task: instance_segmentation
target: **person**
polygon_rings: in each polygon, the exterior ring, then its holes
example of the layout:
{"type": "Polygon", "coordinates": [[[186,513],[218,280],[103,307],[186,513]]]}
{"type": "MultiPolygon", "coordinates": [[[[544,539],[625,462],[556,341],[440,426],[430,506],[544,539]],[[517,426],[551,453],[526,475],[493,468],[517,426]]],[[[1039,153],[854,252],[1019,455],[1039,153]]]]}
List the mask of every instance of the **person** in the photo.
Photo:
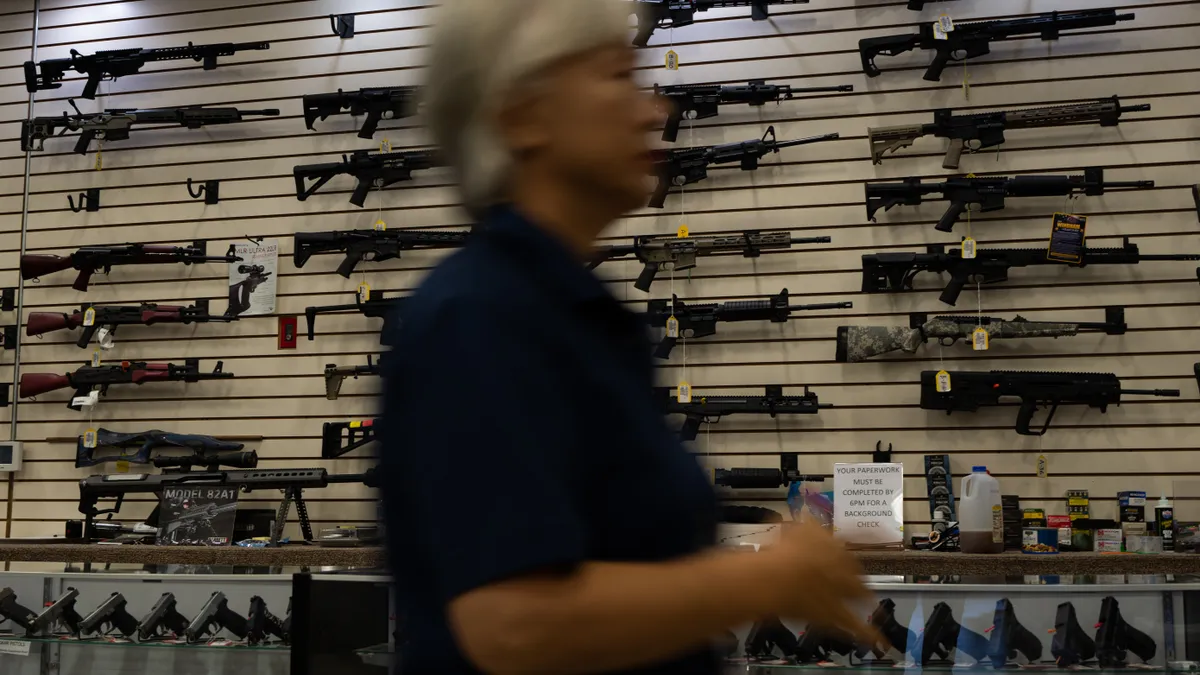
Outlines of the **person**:
{"type": "Polygon", "coordinates": [[[636,57],[629,45],[628,5],[617,0],[454,0],[443,5],[431,42],[424,111],[434,140],[454,169],[464,205],[477,223],[466,245],[437,266],[389,323],[380,427],[382,483],[390,563],[406,631],[405,673],[719,673],[721,665],[709,643],[731,627],[774,615],[805,618],[875,641],[863,618],[870,599],[855,560],[822,529],[802,525],[764,553],[746,554],[714,548],[717,502],[706,475],[673,435],[652,395],[653,369],[647,328],[586,267],[596,237],[614,220],[646,203],[653,156],[648,137],[664,118],[654,100],[635,82],[636,57]]]}

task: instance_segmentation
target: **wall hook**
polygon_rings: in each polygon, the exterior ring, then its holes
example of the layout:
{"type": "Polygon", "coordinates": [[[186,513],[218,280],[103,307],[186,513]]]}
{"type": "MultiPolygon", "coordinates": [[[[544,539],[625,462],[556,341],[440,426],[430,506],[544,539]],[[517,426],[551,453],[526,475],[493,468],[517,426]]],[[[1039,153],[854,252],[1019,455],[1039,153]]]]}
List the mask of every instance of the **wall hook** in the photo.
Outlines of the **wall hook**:
{"type": "Polygon", "coordinates": [[[876,447],[872,459],[872,463],[891,463],[892,459],[893,445],[889,443],[886,452],[882,448],[882,441],[877,441],[876,447]]]}
{"type": "Polygon", "coordinates": [[[342,39],[346,39],[353,38],[355,34],[355,14],[344,14],[338,15],[330,14],[331,27],[334,34],[342,39]]]}
{"type": "Polygon", "coordinates": [[[219,180],[206,180],[193,191],[193,179],[189,177],[187,180],[187,188],[190,195],[193,199],[205,198],[205,203],[209,205],[214,205],[219,203],[219,180]]]}
{"type": "Polygon", "coordinates": [[[84,192],[79,194],[79,205],[76,206],[74,199],[71,195],[68,195],[68,200],[71,210],[76,213],[86,210],[88,212],[97,212],[101,209],[100,196],[100,188],[89,188],[84,192]]]}

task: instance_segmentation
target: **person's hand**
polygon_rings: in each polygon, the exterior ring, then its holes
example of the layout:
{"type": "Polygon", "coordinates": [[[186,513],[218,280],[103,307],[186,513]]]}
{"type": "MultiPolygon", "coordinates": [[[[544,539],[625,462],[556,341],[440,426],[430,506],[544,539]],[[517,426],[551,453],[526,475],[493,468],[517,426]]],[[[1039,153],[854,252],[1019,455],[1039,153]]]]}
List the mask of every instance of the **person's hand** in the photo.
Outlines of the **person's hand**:
{"type": "Polygon", "coordinates": [[[779,542],[757,554],[767,557],[770,578],[776,582],[781,601],[779,616],[803,619],[813,626],[844,631],[853,636],[863,645],[878,645],[884,640],[859,612],[873,603],[873,595],[863,582],[863,570],[853,555],[827,531],[810,520],[785,529],[779,542]]]}

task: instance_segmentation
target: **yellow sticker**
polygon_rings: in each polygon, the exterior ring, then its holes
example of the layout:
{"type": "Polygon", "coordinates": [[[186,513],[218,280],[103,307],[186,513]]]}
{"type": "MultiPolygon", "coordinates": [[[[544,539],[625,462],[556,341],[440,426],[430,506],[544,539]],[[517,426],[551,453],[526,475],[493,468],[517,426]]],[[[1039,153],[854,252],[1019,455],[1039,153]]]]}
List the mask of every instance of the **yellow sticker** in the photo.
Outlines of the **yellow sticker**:
{"type": "Polygon", "coordinates": [[[935,377],[936,391],[940,393],[947,393],[951,391],[951,378],[948,371],[942,370],[937,373],[935,377]]]}
{"type": "Polygon", "coordinates": [[[351,421],[349,424],[349,428],[361,428],[362,426],[362,421],[357,420],[355,421],[351,421]]]}
{"type": "Polygon", "coordinates": [[[1038,456],[1036,466],[1036,475],[1040,478],[1046,478],[1048,470],[1046,457],[1044,454],[1038,456]]]}
{"type": "Polygon", "coordinates": [[[102,357],[102,350],[98,349],[92,352],[91,359],[91,367],[97,367],[101,365],[102,357]]]}
{"type": "Polygon", "coordinates": [[[977,241],[970,237],[965,237],[962,242],[962,259],[973,259],[977,257],[977,241]]]}
{"type": "Polygon", "coordinates": [[[688,238],[690,234],[689,228],[685,225],[681,225],[677,231],[677,238],[688,238]]]}
{"type": "Polygon", "coordinates": [[[87,429],[83,435],[83,447],[91,449],[97,447],[97,430],[93,428],[94,429],[87,429]]]}
{"type": "Polygon", "coordinates": [[[386,138],[381,141],[379,151],[382,153],[388,153],[392,152],[392,147],[389,139],[386,138]]]}
{"type": "Polygon", "coordinates": [[[665,66],[667,70],[677,71],[680,65],[679,56],[674,50],[670,50],[666,53],[665,60],[665,66]]]}
{"type": "Polygon", "coordinates": [[[369,284],[365,282],[359,284],[357,291],[359,303],[364,303],[368,302],[370,298],[371,288],[369,284]]]}
{"type": "Polygon", "coordinates": [[[385,221],[380,219],[375,222],[373,227],[374,231],[381,232],[386,231],[387,227],[385,221]]]}
{"type": "Polygon", "coordinates": [[[984,327],[977,327],[972,334],[972,346],[974,351],[987,351],[989,348],[989,333],[984,327]]]}
{"type": "Polygon", "coordinates": [[[102,156],[102,148],[103,142],[101,141],[97,146],[97,150],[95,159],[94,168],[95,171],[101,171],[103,167],[102,156]]]}
{"type": "Polygon", "coordinates": [[[83,327],[90,327],[95,325],[95,321],[96,313],[94,308],[90,307],[84,312],[83,323],[83,327]]]}
{"type": "Polygon", "coordinates": [[[124,460],[120,460],[115,463],[117,473],[128,473],[130,470],[130,462],[124,460]]]}
{"type": "Polygon", "coordinates": [[[673,315],[667,319],[666,326],[667,337],[674,338],[679,338],[679,322],[676,317],[673,315]]]}
{"type": "Polygon", "coordinates": [[[692,394],[690,384],[685,381],[681,381],[678,386],[677,393],[677,401],[680,403],[691,403],[692,399],[692,394]]]}
{"type": "Polygon", "coordinates": [[[934,23],[932,28],[933,34],[933,38],[936,40],[948,40],[949,36],[940,23],[934,23]]]}

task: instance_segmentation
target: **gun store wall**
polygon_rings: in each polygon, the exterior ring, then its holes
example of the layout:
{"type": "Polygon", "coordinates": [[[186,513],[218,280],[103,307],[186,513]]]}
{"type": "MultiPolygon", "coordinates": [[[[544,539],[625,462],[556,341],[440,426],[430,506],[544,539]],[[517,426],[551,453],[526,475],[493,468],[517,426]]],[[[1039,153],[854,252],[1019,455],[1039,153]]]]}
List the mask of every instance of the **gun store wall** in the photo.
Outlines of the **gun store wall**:
{"type": "MultiPolygon", "coordinates": [[[[658,365],[662,387],[689,382],[693,397],[817,394],[818,415],[735,414],[700,426],[690,444],[705,469],[779,468],[781,453],[799,453],[799,472],[831,478],[836,463],[870,462],[879,441],[904,468],[904,517],[909,535],[930,528],[924,456],[948,455],[956,479],[983,464],[1023,506],[1065,515],[1067,490],[1088,490],[1096,517],[1118,517],[1117,492],[1175,495],[1183,521],[1190,505],[1176,487],[1200,474],[1193,432],[1200,422],[1194,366],[1200,305],[1195,262],[1145,256],[1200,253],[1192,191],[1200,148],[1199,2],[1127,0],[1120,10],[1136,19],[1064,32],[1057,42],[1026,36],[991,44],[991,54],[948,66],[938,82],[923,79],[934,52],[921,49],[876,59],[879,77],[864,74],[858,40],[916,33],[919,21],[1018,19],[1084,4],[1049,0],[958,0],[913,11],[897,0],[814,0],[809,4],[772,8],[770,21],[749,21],[744,8],[711,9],[687,27],[656,31],[637,57],[644,86],[750,82],[830,89],[759,107],[721,105],[719,116],[682,121],[673,149],[734,143],[838,136],[769,153],[754,172],[727,163],[667,193],[662,207],[635,212],[605,233],[601,245],[626,246],[641,236],[675,237],[683,225],[700,248],[711,235],[734,238],[689,270],[659,270],[648,293],[634,287],[645,265],[629,252],[596,268],[618,298],[642,312],[648,300],[677,297],[687,305],[764,300],[788,291],[782,304],[827,306],[717,325],[716,335],[681,340],[658,365]],[[1115,248],[1122,264],[1014,266],[1006,282],[966,284],[953,307],[938,300],[948,276],[922,272],[911,292],[883,293],[893,281],[864,279],[864,255],[957,251],[964,235],[976,240],[981,260],[990,249],[1044,249],[1057,212],[1087,216],[1087,247],[1115,248]],[[1129,396],[1106,410],[1064,405],[1046,436],[1017,434],[1013,406],[946,413],[922,407],[922,372],[945,370],[966,389],[971,370],[1114,373],[1120,381],[1074,380],[1077,396],[1103,390],[1179,390],[1179,397],[1129,396]],[[958,170],[943,169],[946,140],[928,135],[873,162],[867,129],[930,124],[944,107],[958,115],[1086,103],[1101,105],[1116,94],[1121,106],[1150,105],[1104,126],[1097,111],[1065,126],[1009,129],[1004,144],[962,156],[958,170]],[[1091,324],[1074,337],[1011,339],[993,333],[987,351],[974,351],[968,339],[943,348],[935,340],[857,362],[840,362],[878,335],[839,327],[909,327],[912,313],[1091,324]],[[1003,210],[961,215],[950,233],[934,229],[949,205],[937,191],[866,218],[865,186],[920,178],[926,185],[966,174],[1080,176],[1065,192],[1010,186],[1003,210]],[[758,233],[818,240],[750,248],[758,233]],[[1123,308],[1124,332],[1111,327],[1109,307],[1123,308]]],[[[194,306],[201,321],[121,328],[110,350],[77,346],[80,329],[19,336],[20,375],[71,373],[90,363],[167,362],[184,368],[172,381],[115,386],[93,406],[70,410],[71,386],[15,400],[9,408],[25,464],[0,487],[6,537],[53,536],[79,516],[79,480],[93,474],[144,469],[106,464],[76,469],[77,439],[90,430],[211,435],[256,451],[260,468],[324,468],[331,474],[361,474],[376,463],[370,442],[336,459],[321,455],[325,424],[366,441],[365,427],[341,428],[376,415],[380,318],[368,310],[317,314],[315,340],[306,339],[305,308],[353,305],[360,290],[378,300],[406,295],[454,244],[423,239],[397,259],[363,261],[339,274],[342,255],[318,255],[296,267],[294,235],[354,230],[456,234],[470,223],[444,170],[409,155],[408,174],[384,189],[354,196],[355,178],[339,174],[315,191],[292,170],[393,152],[429,150],[419,116],[386,120],[362,139],[363,116],[334,115],[306,127],[303,96],[420,84],[432,7],[416,0],[311,0],[303,2],[128,0],[96,4],[78,0],[40,0],[36,61],[117,49],[270,42],[220,56],[214,70],[188,59],[147,63],[139,72],[100,83],[94,101],[81,97],[87,78],[69,70],[60,88],[27,92],[21,66],[32,57],[33,1],[21,0],[0,13],[0,229],[8,286],[19,285],[21,254],[65,256],[91,246],[193,247],[162,252],[192,264],[118,265],[80,292],[69,269],[21,282],[21,315],[7,313],[7,322],[27,326],[33,313],[72,313],[84,304],[194,306]],[[22,152],[23,121],[71,113],[72,99],[82,112],[200,105],[241,111],[197,117],[146,116],[125,139],[99,137],[76,153],[77,133],[45,138],[43,151],[22,152]],[[276,287],[273,310],[219,320],[252,277],[276,287]],[[278,244],[279,265],[272,271],[247,260],[226,263],[228,248],[278,244]],[[355,13],[357,33],[345,40],[331,33],[330,13],[355,13]],[[281,348],[280,319],[297,316],[295,347],[281,348]],[[330,363],[352,375],[330,390],[325,376],[330,363]]],[[[313,527],[376,522],[374,492],[359,482],[306,492],[313,527]]],[[[721,492],[723,502],[787,511],[783,487],[721,492]]],[[[133,495],[113,520],[133,525],[153,509],[154,497],[133,495]]],[[[242,505],[274,509],[275,490],[242,495],[242,505]]],[[[0,381],[14,380],[12,349],[1,365],[0,381]]],[[[466,401],[504,393],[475,391],[466,401]]]]}

